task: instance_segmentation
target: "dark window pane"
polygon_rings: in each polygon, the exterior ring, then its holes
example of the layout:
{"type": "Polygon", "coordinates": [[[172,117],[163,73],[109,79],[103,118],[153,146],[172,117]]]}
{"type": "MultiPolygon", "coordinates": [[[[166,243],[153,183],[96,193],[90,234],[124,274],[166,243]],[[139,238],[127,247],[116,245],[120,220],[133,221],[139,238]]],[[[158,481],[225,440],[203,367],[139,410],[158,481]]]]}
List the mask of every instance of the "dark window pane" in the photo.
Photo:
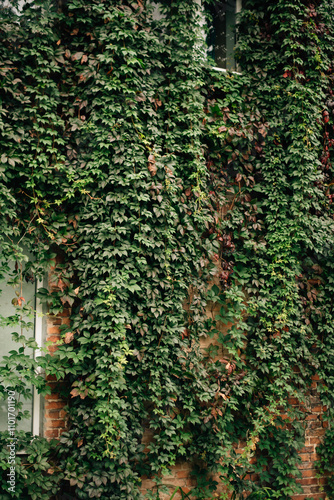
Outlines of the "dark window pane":
{"type": "Polygon", "coordinates": [[[209,33],[208,38],[209,54],[215,61],[215,65],[218,67],[231,70],[235,70],[236,68],[234,57],[234,48],[236,40],[235,26],[236,24],[236,16],[237,0],[226,0],[224,1],[216,1],[210,8],[211,19],[209,22],[209,33]]]}

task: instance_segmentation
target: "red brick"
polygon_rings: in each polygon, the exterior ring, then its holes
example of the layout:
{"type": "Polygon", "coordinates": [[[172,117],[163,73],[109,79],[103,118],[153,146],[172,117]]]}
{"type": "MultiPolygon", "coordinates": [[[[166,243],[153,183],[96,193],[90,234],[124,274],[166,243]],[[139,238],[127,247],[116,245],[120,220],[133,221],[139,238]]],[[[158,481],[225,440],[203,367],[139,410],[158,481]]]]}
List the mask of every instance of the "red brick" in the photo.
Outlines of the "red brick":
{"type": "Polygon", "coordinates": [[[314,463],[312,462],[303,462],[305,463],[301,464],[301,466],[303,469],[304,470],[309,469],[313,469],[314,467],[314,463]]]}
{"type": "Polygon", "coordinates": [[[325,433],[325,429],[323,428],[319,429],[314,430],[313,434],[317,436],[323,436],[325,433]]]}
{"type": "Polygon", "coordinates": [[[52,334],[59,335],[60,333],[60,331],[58,327],[56,326],[49,326],[47,330],[47,334],[50,335],[54,335],[52,334]]]}
{"type": "Polygon", "coordinates": [[[51,354],[55,352],[58,348],[57,346],[49,346],[48,348],[48,352],[51,354]]]}
{"type": "Polygon", "coordinates": [[[59,395],[60,394],[53,393],[51,394],[47,394],[45,397],[46,400],[57,401],[61,401],[61,399],[59,395]]]}
{"type": "Polygon", "coordinates": [[[65,402],[63,401],[53,401],[45,403],[45,408],[46,410],[59,409],[63,408],[65,406],[65,402]]]}
{"type": "Polygon", "coordinates": [[[317,414],[309,414],[311,415],[307,415],[305,419],[306,420],[317,420],[319,419],[319,415],[317,414]]]}
{"type": "Polygon", "coordinates": [[[311,461],[311,455],[309,454],[305,454],[301,453],[300,455],[299,453],[300,459],[301,457],[302,462],[307,462],[311,461]]]}
{"type": "Polygon", "coordinates": [[[156,483],[149,479],[145,479],[142,483],[142,487],[143,491],[148,491],[156,486],[156,483]]]}
{"type": "Polygon", "coordinates": [[[176,472],[176,477],[179,478],[188,478],[189,476],[189,471],[187,470],[181,470],[176,472]]]}
{"type": "Polygon", "coordinates": [[[50,419],[58,419],[59,417],[59,411],[57,410],[51,410],[45,413],[45,417],[50,419]]]}
{"type": "MultiPolygon", "coordinates": [[[[49,342],[53,342],[54,343],[60,340],[60,335],[48,335],[46,339],[48,343],[49,342]]],[[[48,350],[49,349],[55,346],[48,346],[48,350]]]]}
{"type": "Polygon", "coordinates": [[[53,429],[51,430],[49,429],[45,431],[44,434],[46,438],[57,438],[59,435],[58,429],[53,429]]]}
{"type": "Polygon", "coordinates": [[[318,437],[310,437],[310,439],[309,439],[311,444],[317,445],[321,443],[321,439],[318,437]]]}
{"type": "MultiPolygon", "coordinates": [[[[175,486],[175,487],[179,486],[183,487],[181,486],[186,486],[186,484],[185,479],[173,479],[172,482],[171,486],[175,486]]],[[[167,486],[171,485],[167,482],[163,484],[166,484],[167,486]]]]}
{"type": "Polygon", "coordinates": [[[300,453],[313,453],[314,451],[314,446],[306,446],[300,450],[300,453]]]}
{"type": "Polygon", "coordinates": [[[53,428],[64,428],[65,426],[65,421],[63,420],[51,420],[47,419],[47,426],[53,428]]]}
{"type": "Polygon", "coordinates": [[[309,469],[307,470],[301,470],[302,475],[303,479],[305,477],[316,477],[317,473],[318,472],[314,469],[309,469]]]}
{"type": "Polygon", "coordinates": [[[52,320],[49,320],[48,323],[49,326],[61,325],[61,320],[62,322],[61,318],[56,317],[52,317],[52,320]]]}
{"type": "Polygon", "coordinates": [[[303,491],[305,495],[305,498],[308,498],[308,495],[311,495],[312,491],[312,487],[314,486],[305,486],[304,484],[303,489],[303,491]]]}
{"type": "Polygon", "coordinates": [[[296,481],[301,484],[304,485],[311,485],[318,484],[318,482],[317,478],[303,478],[301,479],[297,479],[296,481]]]}
{"type": "Polygon", "coordinates": [[[289,404],[293,405],[297,405],[299,404],[299,400],[296,398],[289,398],[288,400],[289,404]]]}
{"type": "Polygon", "coordinates": [[[323,413],[321,412],[325,411],[323,406],[317,405],[319,406],[313,406],[312,408],[312,412],[317,413],[323,413]]]}
{"type": "Polygon", "coordinates": [[[291,500],[306,500],[311,497],[315,500],[325,499],[325,495],[324,493],[320,493],[318,494],[310,494],[309,496],[304,494],[295,495],[291,497],[291,500]]]}

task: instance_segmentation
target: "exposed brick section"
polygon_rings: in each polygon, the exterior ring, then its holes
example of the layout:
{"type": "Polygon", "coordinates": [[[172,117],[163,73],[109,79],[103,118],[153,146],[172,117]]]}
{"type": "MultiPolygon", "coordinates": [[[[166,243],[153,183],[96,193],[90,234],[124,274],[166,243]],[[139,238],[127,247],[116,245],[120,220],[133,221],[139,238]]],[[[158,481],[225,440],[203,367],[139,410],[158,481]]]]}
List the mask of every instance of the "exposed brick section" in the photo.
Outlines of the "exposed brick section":
{"type": "MultiPolygon", "coordinates": [[[[317,472],[314,465],[318,458],[315,450],[321,441],[328,423],[322,419],[325,409],[321,403],[317,390],[317,386],[320,382],[318,376],[314,376],[308,398],[301,409],[305,412],[306,432],[305,446],[300,452],[301,462],[299,466],[302,476],[298,481],[303,489],[303,494],[294,495],[291,500],[306,500],[310,498],[316,500],[325,499],[326,495],[321,491],[327,479],[317,477],[317,472]]],[[[48,377],[49,384],[53,392],[45,397],[44,411],[44,436],[49,439],[58,438],[66,428],[66,412],[64,411],[65,403],[55,391],[56,383],[55,377],[48,377]]],[[[189,493],[197,483],[191,473],[191,467],[189,463],[177,463],[171,470],[170,475],[164,477],[163,482],[169,489],[169,494],[160,496],[161,500],[168,500],[177,487],[182,488],[183,493],[189,493]]],[[[60,315],[48,317],[47,330],[47,340],[55,343],[61,338],[60,329],[61,325],[69,324],[69,310],[64,310],[60,315]]],[[[155,484],[150,478],[142,477],[142,492],[155,491],[155,484]]],[[[149,451],[148,446],[154,434],[146,429],[143,436],[142,442],[145,446],[145,452],[149,451]]],[[[203,351],[210,343],[217,344],[217,339],[203,339],[202,346],[203,351]]],[[[217,495],[213,495],[213,499],[226,491],[226,487],[220,484],[217,491],[217,495]]],[[[236,453],[242,453],[245,443],[239,443],[236,453]]],[[[298,400],[291,398],[290,403],[296,406],[300,405],[298,400]]],[[[55,345],[48,348],[51,354],[59,348],[55,345]]],[[[252,475],[248,478],[253,481],[258,481],[258,476],[252,475]]],[[[174,500],[180,500],[182,494],[178,493],[174,496],[174,500]]],[[[220,482],[219,477],[214,477],[215,481],[220,482]]],[[[50,283],[50,289],[57,289],[50,283]]],[[[227,327],[223,325],[221,330],[225,331],[227,327]]],[[[220,350],[219,357],[223,354],[220,350]]],[[[250,462],[254,463],[255,457],[250,462]]]]}
{"type": "Polygon", "coordinates": [[[321,436],[324,435],[327,422],[324,422],[322,418],[323,414],[326,409],[321,403],[317,390],[317,384],[321,382],[316,374],[312,379],[312,383],[310,392],[305,404],[301,409],[305,412],[305,421],[307,425],[305,435],[305,447],[300,451],[300,455],[302,462],[298,465],[303,477],[297,481],[303,486],[303,494],[296,495],[291,498],[294,500],[305,500],[312,497],[316,500],[319,499],[326,499],[326,494],[321,490],[326,482],[326,478],[318,478],[315,467],[315,463],[319,458],[316,452],[317,447],[321,441],[321,436]]]}
{"type": "MultiPolygon", "coordinates": [[[[196,486],[196,482],[191,475],[191,466],[187,463],[177,463],[172,469],[171,475],[164,477],[163,482],[169,489],[169,494],[160,494],[160,500],[169,500],[171,496],[174,492],[177,487],[181,487],[184,494],[185,493],[189,493],[194,486],[196,486]]],[[[145,477],[144,477],[142,482],[142,486],[141,490],[144,494],[148,491],[156,491],[155,484],[153,481],[145,477]]],[[[180,492],[177,492],[173,499],[180,500],[182,497],[180,492]]]]}
{"type": "MultiPolygon", "coordinates": [[[[305,500],[312,498],[315,500],[325,500],[326,496],[322,489],[326,482],[326,478],[318,478],[315,463],[318,459],[316,449],[321,441],[321,437],[325,432],[325,427],[327,423],[323,421],[322,417],[325,409],[321,403],[317,390],[317,384],[321,382],[316,375],[313,379],[312,386],[308,397],[301,409],[305,414],[306,431],[305,438],[305,446],[300,452],[301,462],[299,465],[302,477],[296,481],[303,487],[303,494],[299,494],[292,497],[292,500],[305,500]]],[[[168,500],[177,486],[181,487],[184,493],[188,493],[196,483],[193,476],[191,476],[191,466],[187,463],[179,463],[171,468],[171,474],[164,477],[163,481],[169,488],[169,495],[161,496],[161,500],[168,500]]],[[[155,484],[151,479],[144,477],[142,484],[142,492],[151,491],[155,491],[155,484]]],[[[146,450],[152,436],[151,431],[145,431],[142,442],[146,445],[146,450]]],[[[217,491],[217,499],[222,492],[226,492],[226,488],[220,484],[217,491]]],[[[240,442],[235,452],[242,453],[245,443],[240,442]]],[[[246,477],[252,481],[256,481],[260,478],[254,474],[246,477]]],[[[291,399],[290,403],[299,407],[297,399],[291,399]]],[[[177,500],[181,499],[181,494],[177,493],[174,497],[177,500]]],[[[219,477],[213,477],[217,482],[220,483],[219,477]]],[[[250,461],[254,463],[255,457],[250,461]]]]}
{"type": "MultiPolygon", "coordinates": [[[[62,400],[58,394],[52,394],[47,396],[45,403],[44,414],[44,434],[46,438],[59,438],[61,434],[66,428],[66,413],[63,409],[66,403],[62,400]]],[[[51,389],[53,388],[54,384],[50,383],[51,389]]]]}
{"type": "MultiPolygon", "coordinates": [[[[66,428],[66,413],[64,410],[66,403],[55,390],[56,390],[56,377],[52,376],[48,376],[47,379],[52,392],[51,394],[45,397],[44,408],[44,412],[43,431],[44,435],[47,439],[58,438],[66,428]]],[[[51,354],[55,352],[58,348],[56,344],[61,338],[60,327],[65,324],[69,324],[70,309],[65,309],[64,311],[56,316],[50,314],[47,319],[47,324],[46,341],[56,343],[48,348],[51,354]]],[[[57,290],[51,280],[49,280],[49,288],[52,290],[57,290]]]]}

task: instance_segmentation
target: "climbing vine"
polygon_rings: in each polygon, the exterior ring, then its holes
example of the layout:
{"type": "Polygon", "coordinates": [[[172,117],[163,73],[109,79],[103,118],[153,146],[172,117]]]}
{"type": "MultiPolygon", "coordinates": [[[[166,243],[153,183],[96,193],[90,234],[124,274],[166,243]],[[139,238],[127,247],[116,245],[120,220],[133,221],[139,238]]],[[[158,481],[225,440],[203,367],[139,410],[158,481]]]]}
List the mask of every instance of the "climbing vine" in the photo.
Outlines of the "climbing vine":
{"type": "MultiPolygon", "coordinates": [[[[27,451],[27,463],[17,463],[17,491],[3,498],[47,498],[60,492],[78,498],[141,499],[141,477],[153,477],[156,487],[145,498],[157,498],[164,491],[163,477],[178,460],[190,460],[198,482],[191,495],[199,499],[210,499],[216,490],[215,473],[231,498],[289,498],[299,491],[298,452],[304,445],[304,406],[313,375],[319,374],[322,401],[327,408],[328,430],[319,449],[319,472],[333,474],[333,272],[333,177],[331,154],[334,145],[332,75],[333,40],[332,1],[246,1],[239,18],[236,54],[240,73],[215,73],[206,57],[203,21],[206,8],[191,0],[161,1],[159,17],[153,13],[154,6],[141,1],[107,0],[52,2],[40,0],[24,6],[19,16],[13,9],[1,9],[1,169],[0,206],[2,251],[0,277],[16,286],[15,313],[1,322],[17,326],[13,338],[19,347],[3,359],[0,369],[2,399],[9,386],[26,398],[32,397],[31,384],[43,395],[50,391],[44,375],[56,377],[59,391],[67,402],[68,428],[57,443],[19,433],[21,448],[27,451]],[[19,283],[43,277],[51,269],[52,289],[40,288],[38,295],[52,315],[71,307],[71,325],[62,327],[62,339],[53,355],[31,356],[36,346],[28,319],[34,305],[26,304],[19,283]],[[147,449],[141,441],[146,432],[153,436],[147,449]],[[200,347],[202,338],[213,339],[207,350],[200,347]]],[[[8,450],[1,453],[3,491],[7,491],[8,450]]],[[[333,477],[326,487],[329,498],[333,498],[333,477]]],[[[18,420],[25,415],[19,403],[18,420]]]]}

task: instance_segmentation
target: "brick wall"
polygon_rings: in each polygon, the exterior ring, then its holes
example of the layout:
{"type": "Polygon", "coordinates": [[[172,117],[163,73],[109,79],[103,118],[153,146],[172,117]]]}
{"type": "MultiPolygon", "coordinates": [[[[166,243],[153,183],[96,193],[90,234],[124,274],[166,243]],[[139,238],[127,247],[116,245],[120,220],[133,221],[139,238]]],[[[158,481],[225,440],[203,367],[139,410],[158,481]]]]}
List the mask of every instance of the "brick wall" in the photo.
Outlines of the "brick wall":
{"type": "MultiPolygon", "coordinates": [[[[307,399],[302,407],[298,406],[305,414],[306,431],[305,434],[305,446],[300,452],[301,463],[299,465],[302,477],[296,481],[301,484],[303,489],[303,493],[293,496],[291,500],[305,500],[312,497],[315,500],[326,499],[326,494],[321,490],[326,482],[326,478],[322,477],[317,477],[317,472],[315,468],[315,462],[319,459],[315,449],[319,445],[328,423],[322,419],[325,408],[321,403],[317,388],[318,383],[321,383],[318,376],[314,376],[311,389],[307,399]]],[[[168,500],[174,491],[176,487],[181,487],[184,493],[189,493],[196,482],[191,475],[191,468],[189,463],[179,463],[172,468],[170,476],[165,476],[163,481],[169,489],[169,495],[161,495],[161,500],[168,500]]],[[[148,478],[144,477],[142,484],[142,492],[152,491],[155,485],[153,481],[148,478]]],[[[146,430],[142,442],[147,445],[152,438],[152,434],[146,430]]],[[[220,484],[216,494],[213,494],[213,498],[218,498],[220,493],[227,490],[224,486],[220,484]]],[[[257,480],[257,476],[253,475],[245,478],[255,481],[257,480]]],[[[242,442],[236,452],[243,453],[242,442]]],[[[182,497],[178,492],[173,499],[178,500],[182,497]]],[[[290,400],[292,404],[298,405],[298,400],[290,400]]],[[[219,484],[219,477],[214,478],[219,484]]]]}
{"type": "MultiPolygon", "coordinates": [[[[303,486],[303,493],[292,497],[292,500],[305,500],[309,498],[316,500],[327,498],[321,490],[326,480],[325,478],[318,478],[314,465],[317,459],[316,448],[325,432],[327,422],[322,419],[324,410],[317,391],[317,384],[321,382],[316,375],[313,380],[309,396],[302,409],[305,413],[305,419],[307,424],[305,446],[300,453],[301,461],[299,468],[303,477],[297,481],[303,486]]],[[[62,400],[56,390],[57,385],[54,377],[48,377],[48,381],[53,393],[46,396],[44,404],[44,436],[49,439],[59,437],[66,427],[66,414],[64,410],[66,402],[62,400]]],[[[170,475],[164,477],[164,482],[169,488],[169,495],[161,496],[161,500],[168,500],[176,487],[181,487],[184,493],[189,493],[196,483],[191,474],[190,464],[181,462],[172,467],[170,475]]],[[[56,343],[60,338],[60,325],[69,323],[69,309],[56,316],[48,315],[46,340],[56,343]]],[[[154,488],[155,484],[150,478],[142,477],[142,492],[150,491],[154,488]]],[[[152,438],[152,434],[146,430],[142,442],[147,445],[152,438]]],[[[209,339],[203,339],[202,348],[208,347],[215,340],[209,339]]],[[[57,349],[57,345],[48,347],[51,353],[57,349]]],[[[178,500],[182,497],[178,492],[172,500],[178,500]]],[[[221,484],[218,491],[225,491],[221,484]]],[[[48,284],[51,288],[55,289],[54,285],[48,284]]],[[[212,497],[219,497],[219,492],[212,497]]],[[[222,325],[222,330],[228,327],[222,325]]],[[[212,315],[218,311],[211,311],[212,315]]],[[[219,357],[224,353],[219,352],[219,357]]],[[[250,479],[256,480],[256,476],[250,479]]],[[[214,479],[219,482],[219,478],[214,479]]]]}
{"type": "Polygon", "coordinates": [[[318,383],[321,383],[318,376],[314,376],[310,392],[305,404],[302,409],[305,413],[305,418],[307,425],[305,437],[305,447],[301,450],[300,455],[302,461],[299,467],[303,477],[297,481],[302,485],[304,493],[293,497],[293,500],[303,500],[311,497],[315,500],[327,498],[321,490],[326,481],[326,478],[317,478],[317,472],[315,469],[314,463],[318,460],[318,456],[316,452],[316,447],[320,444],[322,437],[329,422],[323,420],[323,414],[326,409],[321,403],[317,389],[318,383]]]}
{"type": "MultiPolygon", "coordinates": [[[[66,403],[57,392],[57,384],[55,376],[49,376],[46,378],[51,389],[51,394],[45,396],[43,411],[44,415],[42,427],[43,427],[43,436],[49,439],[59,438],[61,434],[66,428],[66,413],[64,409],[66,403]]],[[[48,349],[51,355],[54,353],[57,348],[56,344],[61,338],[60,327],[65,324],[69,324],[70,309],[66,309],[57,315],[47,315],[46,336],[46,342],[55,342],[55,345],[50,345],[48,349]]],[[[57,285],[50,279],[49,282],[49,286],[50,290],[54,291],[58,289],[57,285]]]]}
{"type": "MultiPolygon", "coordinates": [[[[172,467],[171,474],[167,476],[165,476],[163,481],[165,485],[169,488],[169,494],[161,494],[160,497],[161,500],[169,500],[171,496],[177,487],[181,487],[184,493],[189,493],[194,486],[196,486],[196,482],[191,475],[191,469],[190,464],[186,463],[180,463],[172,467]]],[[[146,493],[148,491],[154,491],[155,483],[147,477],[142,477],[142,487],[141,489],[142,493],[146,493]]],[[[172,500],[178,500],[181,498],[181,494],[177,492],[172,500]]]]}

